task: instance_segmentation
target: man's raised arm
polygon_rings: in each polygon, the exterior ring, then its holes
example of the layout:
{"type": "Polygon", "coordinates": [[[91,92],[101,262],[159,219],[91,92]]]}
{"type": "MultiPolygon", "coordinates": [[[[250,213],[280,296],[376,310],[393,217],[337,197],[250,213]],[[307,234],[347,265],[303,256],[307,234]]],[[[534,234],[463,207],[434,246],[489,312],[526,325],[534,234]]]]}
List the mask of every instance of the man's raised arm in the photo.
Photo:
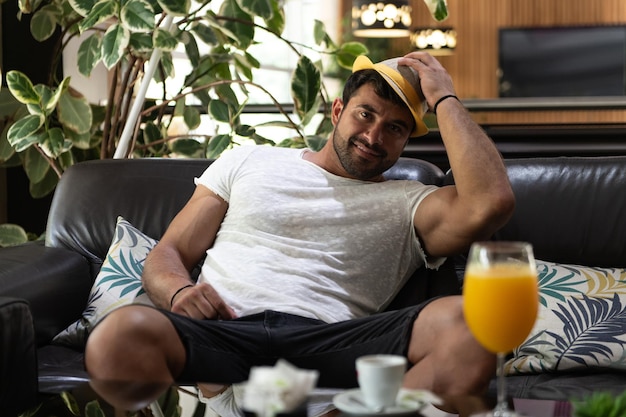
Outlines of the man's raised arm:
{"type": "Polygon", "coordinates": [[[416,212],[415,225],[427,253],[432,256],[447,256],[465,250],[474,241],[488,238],[509,219],[516,203],[500,153],[481,127],[474,122],[469,113],[456,97],[454,87],[449,75],[436,59],[425,53],[416,52],[407,55],[399,64],[409,65],[419,72],[422,90],[431,110],[436,110],[437,120],[441,135],[455,180],[455,185],[441,188],[427,197],[416,212]]]}

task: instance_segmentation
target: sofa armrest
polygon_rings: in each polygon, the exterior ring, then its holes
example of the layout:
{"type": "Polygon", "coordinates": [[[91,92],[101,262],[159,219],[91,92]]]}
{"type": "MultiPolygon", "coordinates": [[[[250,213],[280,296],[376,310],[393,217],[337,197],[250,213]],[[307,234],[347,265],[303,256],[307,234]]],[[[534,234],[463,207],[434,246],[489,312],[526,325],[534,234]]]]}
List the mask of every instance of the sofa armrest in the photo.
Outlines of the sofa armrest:
{"type": "Polygon", "coordinates": [[[4,415],[11,416],[15,415],[34,405],[37,397],[37,368],[32,317],[26,301],[16,298],[0,296],[0,409],[4,415]]]}
{"type": "Polygon", "coordinates": [[[18,298],[28,301],[34,324],[36,345],[40,346],[47,343],[60,331],[79,318],[86,305],[92,284],[88,263],[84,257],[67,249],[47,247],[39,243],[30,243],[22,245],[0,249],[0,296],[18,298]]]}

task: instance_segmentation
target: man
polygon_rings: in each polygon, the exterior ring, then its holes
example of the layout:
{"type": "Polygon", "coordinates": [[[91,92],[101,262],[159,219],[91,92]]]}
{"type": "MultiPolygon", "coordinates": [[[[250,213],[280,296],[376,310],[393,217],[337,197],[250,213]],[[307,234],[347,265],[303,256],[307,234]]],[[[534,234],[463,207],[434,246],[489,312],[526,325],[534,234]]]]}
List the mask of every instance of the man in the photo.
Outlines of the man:
{"type": "Polygon", "coordinates": [[[319,386],[355,387],[354,359],[366,353],[393,353],[406,355],[410,364],[404,383],[405,387],[429,389],[437,393],[476,393],[484,390],[494,371],[494,357],[478,345],[464,324],[460,297],[446,297],[396,312],[379,314],[415,269],[424,265],[435,269],[447,256],[466,250],[473,241],[487,238],[509,219],[515,202],[499,152],[457,99],[451,79],[437,60],[425,53],[416,52],[374,65],[365,56],[357,59],[342,96],[332,103],[333,132],[321,151],[244,146],[221,156],[197,181],[196,191],[147,258],[142,282],[158,310],[138,305],[118,309],[101,322],[89,338],[86,353],[86,367],[94,381],[127,381],[127,390],[116,392],[117,403],[137,407],[155,398],[163,387],[175,381],[218,382],[217,394],[231,383],[246,380],[250,366],[274,364],[281,357],[299,367],[320,370],[319,386]],[[421,117],[428,108],[436,113],[456,185],[439,188],[412,181],[385,181],[382,174],[398,160],[409,138],[427,132],[421,117]],[[188,272],[206,256],[197,285],[192,282],[188,272]]]}

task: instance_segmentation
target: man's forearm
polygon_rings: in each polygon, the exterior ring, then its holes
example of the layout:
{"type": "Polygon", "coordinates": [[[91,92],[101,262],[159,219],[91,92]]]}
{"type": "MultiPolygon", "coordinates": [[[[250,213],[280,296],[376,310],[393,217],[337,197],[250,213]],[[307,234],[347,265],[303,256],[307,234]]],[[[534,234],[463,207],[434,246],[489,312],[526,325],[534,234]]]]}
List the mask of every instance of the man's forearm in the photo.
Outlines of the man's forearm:
{"type": "Polygon", "coordinates": [[[187,285],[192,284],[189,272],[185,268],[179,256],[176,255],[175,251],[157,245],[150,253],[147,258],[144,267],[142,279],[144,288],[155,305],[160,308],[171,309],[170,303],[173,295],[180,289],[187,285]]]}
{"type": "Polygon", "coordinates": [[[478,207],[478,210],[487,210],[490,224],[487,234],[499,227],[509,218],[514,200],[506,169],[498,150],[493,142],[479,125],[473,121],[468,111],[456,100],[444,100],[438,107],[437,116],[441,134],[448,156],[459,198],[462,199],[468,210],[478,207]]]}

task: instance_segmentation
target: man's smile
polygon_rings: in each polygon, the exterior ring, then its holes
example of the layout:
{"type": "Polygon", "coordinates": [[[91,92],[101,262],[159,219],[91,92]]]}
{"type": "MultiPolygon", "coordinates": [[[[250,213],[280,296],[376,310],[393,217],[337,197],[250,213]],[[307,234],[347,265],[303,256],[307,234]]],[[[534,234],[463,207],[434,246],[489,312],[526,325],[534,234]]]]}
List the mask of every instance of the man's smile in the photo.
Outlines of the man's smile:
{"type": "Polygon", "coordinates": [[[371,147],[365,143],[361,139],[354,138],[350,141],[360,155],[368,159],[377,159],[383,158],[387,155],[383,150],[376,150],[371,147]]]}

